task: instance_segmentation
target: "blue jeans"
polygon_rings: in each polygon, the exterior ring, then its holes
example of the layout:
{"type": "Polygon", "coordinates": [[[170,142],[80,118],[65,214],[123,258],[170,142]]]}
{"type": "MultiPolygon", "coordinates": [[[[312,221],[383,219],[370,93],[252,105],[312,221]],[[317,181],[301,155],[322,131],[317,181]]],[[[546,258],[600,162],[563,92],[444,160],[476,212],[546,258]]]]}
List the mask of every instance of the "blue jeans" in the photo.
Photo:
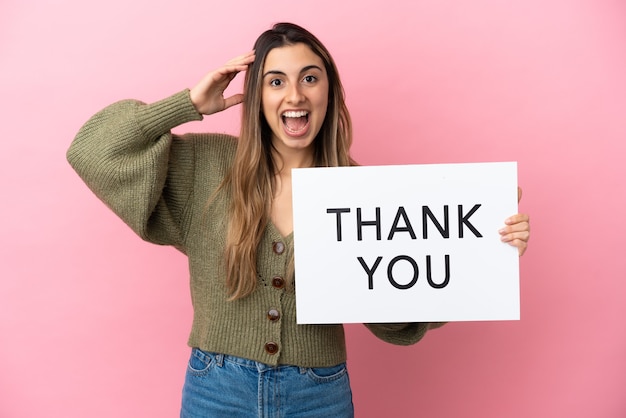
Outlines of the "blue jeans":
{"type": "Polygon", "coordinates": [[[236,418],[243,417],[248,418],[318,418],[322,417],[343,418],[352,418],[354,414],[349,379],[345,363],[336,366],[324,368],[309,368],[282,365],[273,366],[238,357],[207,352],[194,348],[189,361],[182,396],[181,418],[219,417],[236,418]]]}

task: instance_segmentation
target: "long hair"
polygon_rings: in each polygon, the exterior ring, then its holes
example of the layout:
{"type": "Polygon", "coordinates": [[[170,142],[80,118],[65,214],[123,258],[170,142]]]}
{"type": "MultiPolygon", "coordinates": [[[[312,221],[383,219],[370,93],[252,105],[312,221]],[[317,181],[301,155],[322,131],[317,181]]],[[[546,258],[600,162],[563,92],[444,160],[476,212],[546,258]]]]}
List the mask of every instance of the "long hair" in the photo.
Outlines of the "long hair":
{"type": "MultiPolygon", "coordinates": [[[[314,166],[327,167],[355,165],[349,154],[352,138],[351,120],[345,103],[344,92],[335,63],[328,51],[315,36],[303,28],[289,23],[279,23],[260,35],[254,46],[256,58],[247,70],[245,78],[241,130],[233,165],[223,184],[232,194],[224,257],[227,289],[231,300],[247,296],[255,289],[258,280],[257,263],[257,249],[270,219],[271,207],[275,191],[275,177],[277,165],[272,156],[272,132],[263,115],[261,99],[263,73],[266,57],[272,49],[301,43],[306,45],[323,60],[328,77],[329,85],[327,113],[320,130],[313,142],[314,166]]],[[[288,272],[293,275],[293,257],[288,272]]]]}

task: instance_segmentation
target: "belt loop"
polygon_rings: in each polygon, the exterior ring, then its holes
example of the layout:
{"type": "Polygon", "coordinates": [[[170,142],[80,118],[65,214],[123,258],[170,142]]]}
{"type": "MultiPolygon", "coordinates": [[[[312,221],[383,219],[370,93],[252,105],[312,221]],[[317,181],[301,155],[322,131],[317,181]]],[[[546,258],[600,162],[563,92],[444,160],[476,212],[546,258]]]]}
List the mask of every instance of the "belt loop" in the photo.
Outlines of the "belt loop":
{"type": "Polygon", "coordinates": [[[307,372],[307,368],[303,367],[299,367],[299,370],[300,374],[306,374],[307,372]]]}
{"type": "Polygon", "coordinates": [[[218,353],[215,356],[215,360],[218,367],[222,367],[223,366],[224,358],[224,354],[218,353]]]}

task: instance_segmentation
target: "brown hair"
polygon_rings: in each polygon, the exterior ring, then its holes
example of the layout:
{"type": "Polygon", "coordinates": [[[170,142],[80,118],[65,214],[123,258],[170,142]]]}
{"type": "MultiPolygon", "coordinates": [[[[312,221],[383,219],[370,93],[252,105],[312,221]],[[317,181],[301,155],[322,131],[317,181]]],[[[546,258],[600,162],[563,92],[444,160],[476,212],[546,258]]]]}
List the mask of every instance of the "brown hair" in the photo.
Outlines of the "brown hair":
{"type": "Polygon", "coordinates": [[[232,196],[224,257],[227,277],[227,286],[231,300],[247,296],[255,289],[257,282],[257,249],[269,221],[275,186],[276,162],[272,157],[272,132],[262,113],[261,98],[263,71],[266,57],[272,49],[301,43],[306,45],[324,61],[329,83],[328,106],[324,121],[314,141],[314,166],[326,167],[354,165],[349,153],[352,140],[351,120],[345,102],[343,89],[336,66],[328,51],[315,36],[303,28],[289,23],[278,23],[262,34],[256,41],[254,47],[256,58],[247,70],[244,85],[244,97],[240,137],[233,165],[223,184],[230,190],[232,196]]]}

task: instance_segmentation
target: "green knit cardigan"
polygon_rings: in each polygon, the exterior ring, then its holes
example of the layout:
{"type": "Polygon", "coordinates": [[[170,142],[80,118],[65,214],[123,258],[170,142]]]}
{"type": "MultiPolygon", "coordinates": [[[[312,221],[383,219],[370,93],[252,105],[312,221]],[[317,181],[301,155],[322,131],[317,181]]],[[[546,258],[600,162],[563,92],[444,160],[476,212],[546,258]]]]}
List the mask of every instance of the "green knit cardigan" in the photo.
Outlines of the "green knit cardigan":
{"type": "MultiPolygon", "coordinates": [[[[343,325],[297,325],[294,287],[285,273],[294,248],[292,236],[283,237],[271,223],[267,226],[258,249],[258,286],[251,296],[228,302],[222,261],[230,196],[227,190],[220,193],[209,207],[207,203],[229,169],[237,144],[236,138],[223,134],[188,134],[180,136],[171,133],[171,129],[186,122],[203,119],[191,102],[188,89],[151,105],[129,100],[112,104],[92,117],[80,130],[67,153],[68,161],[93,192],[119,216],[144,240],[158,244],[174,246],[188,256],[194,317],[188,344],[203,350],[239,356],[272,365],[287,364],[305,367],[322,367],[335,365],[347,360],[343,325]]],[[[394,344],[407,345],[419,341],[429,329],[440,324],[409,323],[405,324],[366,324],[378,338],[394,344]]]]}

